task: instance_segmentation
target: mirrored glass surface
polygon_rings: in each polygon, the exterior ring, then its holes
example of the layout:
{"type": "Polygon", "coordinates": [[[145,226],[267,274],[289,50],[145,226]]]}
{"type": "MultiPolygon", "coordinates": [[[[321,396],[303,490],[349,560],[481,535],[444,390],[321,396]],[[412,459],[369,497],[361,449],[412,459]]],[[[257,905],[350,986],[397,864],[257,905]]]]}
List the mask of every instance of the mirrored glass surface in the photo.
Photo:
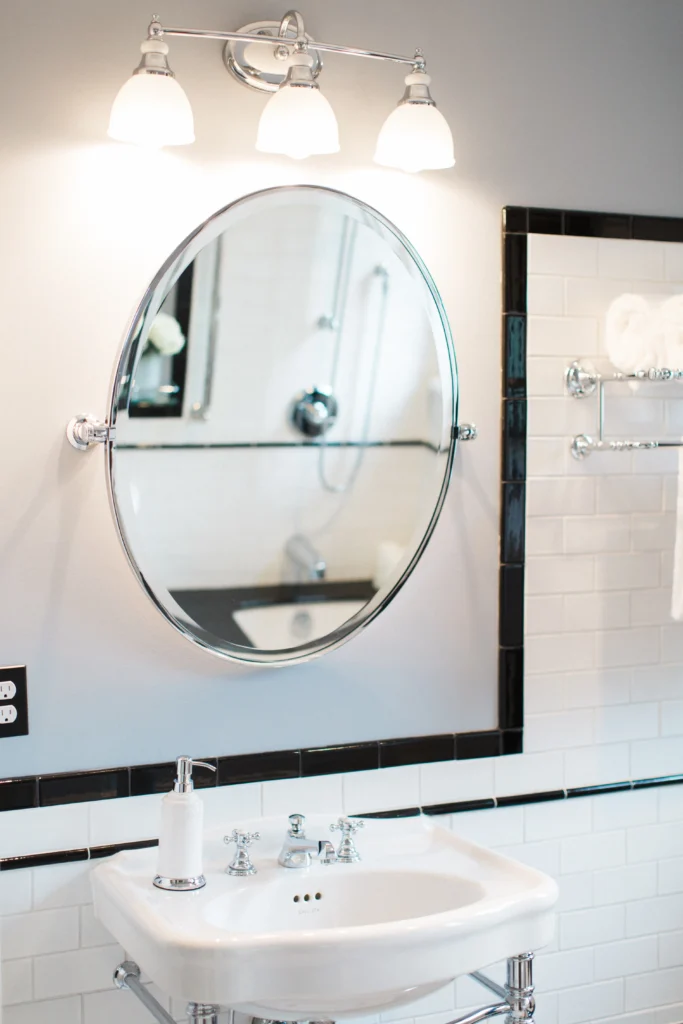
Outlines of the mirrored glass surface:
{"type": "Polygon", "coordinates": [[[283,662],[303,659],[338,645],[373,618],[406,579],[420,555],[439,514],[452,466],[457,392],[454,357],[447,322],[435,287],[416,253],[396,229],[371,208],[346,195],[326,189],[304,186],[273,189],[246,197],[210,218],[172,255],[146,293],[123,347],[110,412],[117,433],[109,452],[110,482],[118,526],[133,569],[158,607],[186,636],[219,653],[240,661],[283,662]]]}

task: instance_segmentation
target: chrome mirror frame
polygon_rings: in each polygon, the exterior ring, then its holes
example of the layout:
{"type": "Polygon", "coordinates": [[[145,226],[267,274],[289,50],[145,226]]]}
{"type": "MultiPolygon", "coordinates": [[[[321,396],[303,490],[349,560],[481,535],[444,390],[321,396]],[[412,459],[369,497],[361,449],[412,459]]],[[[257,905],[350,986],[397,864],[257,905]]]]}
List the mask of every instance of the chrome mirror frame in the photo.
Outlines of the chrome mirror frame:
{"type": "Polygon", "coordinates": [[[439,292],[418,253],[402,233],[381,214],[365,203],[343,192],[316,185],[293,185],[275,187],[248,194],[223,207],[198,226],[168,257],[146,290],[130,322],[120,351],[112,384],[106,435],[91,438],[80,445],[82,449],[103,439],[105,448],[107,485],[112,513],[119,537],[130,566],[138,582],[159,611],[180,633],[197,646],[227,660],[242,664],[279,666],[300,664],[337,648],[360,633],[383,611],[403,586],[421,557],[438,521],[449,487],[458,440],[468,440],[477,434],[471,426],[459,431],[457,424],[458,384],[456,358],[449,324],[439,292]],[[129,541],[116,495],[116,426],[121,413],[127,414],[126,392],[138,356],[139,340],[145,333],[145,326],[157,313],[170,287],[203,247],[223,232],[228,217],[255,200],[274,194],[290,193],[300,198],[305,192],[330,194],[353,204],[361,216],[370,219],[406,266],[417,272],[433,307],[429,312],[434,334],[443,392],[442,445],[437,454],[444,457],[444,473],[439,493],[426,529],[414,552],[391,585],[381,588],[365,606],[333,632],[295,648],[268,650],[242,647],[221,639],[196,624],[174,600],[165,587],[155,586],[138,564],[129,541]],[[156,594],[161,590],[164,594],[163,602],[156,594]]]}

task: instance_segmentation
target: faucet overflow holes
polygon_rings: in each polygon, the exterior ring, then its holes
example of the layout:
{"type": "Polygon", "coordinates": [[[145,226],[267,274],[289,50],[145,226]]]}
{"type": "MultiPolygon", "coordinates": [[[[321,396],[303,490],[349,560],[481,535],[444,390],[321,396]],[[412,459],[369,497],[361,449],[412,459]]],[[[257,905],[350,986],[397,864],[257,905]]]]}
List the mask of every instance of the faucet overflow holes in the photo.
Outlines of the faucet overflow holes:
{"type": "Polygon", "coordinates": [[[298,903],[303,899],[304,902],[309,902],[313,898],[318,901],[322,899],[322,892],[316,892],[312,898],[310,893],[304,894],[302,898],[299,894],[293,896],[293,903],[298,903]]]}

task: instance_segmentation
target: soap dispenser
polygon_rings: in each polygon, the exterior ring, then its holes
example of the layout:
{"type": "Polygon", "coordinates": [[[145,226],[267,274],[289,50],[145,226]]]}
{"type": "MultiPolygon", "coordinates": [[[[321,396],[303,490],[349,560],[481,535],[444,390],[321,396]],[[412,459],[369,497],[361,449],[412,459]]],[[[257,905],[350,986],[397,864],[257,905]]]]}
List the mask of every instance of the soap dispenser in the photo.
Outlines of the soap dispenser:
{"type": "Polygon", "coordinates": [[[202,854],[203,838],[203,802],[195,792],[192,776],[193,766],[201,766],[215,772],[216,768],[204,762],[192,760],[189,756],[179,756],[176,762],[177,771],[173,789],[162,800],[161,825],[157,871],[154,881],[155,886],[162,889],[177,891],[197,890],[207,884],[203,872],[202,854]]]}

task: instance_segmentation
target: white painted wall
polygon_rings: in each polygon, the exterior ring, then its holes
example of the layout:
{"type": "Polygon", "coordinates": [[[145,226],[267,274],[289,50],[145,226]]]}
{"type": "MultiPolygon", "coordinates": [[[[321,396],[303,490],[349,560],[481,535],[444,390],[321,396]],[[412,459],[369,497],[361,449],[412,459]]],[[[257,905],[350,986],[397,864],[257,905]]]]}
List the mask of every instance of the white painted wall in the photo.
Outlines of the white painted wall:
{"type": "MultiPolygon", "coordinates": [[[[675,129],[680,103],[678,49],[683,13],[678,3],[635,0],[461,3],[408,5],[397,19],[395,3],[351,1],[310,10],[311,30],[323,37],[407,50],[419,41],[429,56],[436,97],[455,127],[459,162],[453,173],[413,178],[374,169],[369,161],[375,130],[400,91],[399,74],[374,64],[327,62],[326,83],[343,125],[343,155],[300,166],[255,156],[251,142],[262,100],[233,88],[221,68],[217,45],[186,42],[173,47],[173,64],[195,103],[199,143],[190,150],[152,157],[107,143],[102,135],[111,96],[133,62],[147,13],[130,0],[97,13],[85,3],[11,5],[1,11],[3,94],[14,98],[3,128],[2,210],[3,362],[1,413],[3,482],[1,609],[3,661],[29,664],[33,733],[2,745],[0,775],[171,757],[182,747],[225,752],[412,732],[414,679],[430,680],[430,728],[469,728],[493,725],[499,389],[499,209],[505,202],[680,213],[681,136],[675,129]],[[62,444],[63,423],[78,409],[104,412],[108,380],[126,316],[166,252],[203,216],[245,190],[302,178],[350,190],[378,207],[402,227],[423,253],[444,295],[454,327],[461,372],[463,419],[477,419],[484,436],[475,448],[462,450],[449,502],[431,548],[407,589],[362,637],[333,656],[308,667],[271,673],[236,671],[193,650],[158,617],[127,570],[110,521],[99,456],[80,457],[62,444]],[[467,700],[453,683],[458,654],[448,646],[453,603],[464,594],[481,637],[481,662],[458,666],[467,700]],[[26,409],[40,412],[25,443],[17,444],[19,418],[26,409]],[[36,24],[49,42],[34,61],[36,24]],[[360,705],[364,711],[364,733],[351,726],[360,705]],[[125,724],[112,717],[115,707],[126,709],[125,724]],[[171,713],[160,717],[160,693],[171,713]]],[[[255,16],[279,13],[279,6],[175,1],[161,12],[168,21],[233,27],[255,16]]]]}
{"type": "MultiPolygon", "coordinates": [[[[486,204],[455,174],[418,178],[377,170],[371,166],[372,137],[402,91],[396,68],[329,62],[327,78],[345,136],[343,156],[303,165],[257,157],[252,143],[262,99],[234,86],[223,70],[218,46],[187,43],[174,47],[175,66],[196,107],[199,144],[185,152],[142,153],[108,142],[104,134],[111,98],[132,65],[147,21],[138,3],[126,2],[106,12],[107,29],[94,25],[92,10],[75,3],[4,11],[3,88],[18,98],[4,129],[6,157],[2,171],[4,244],[0,278],[6,284],[2,459],[5,493],[15,496],[2,509],[3,583],[0,611],[4,661],[29,664],[32,735],[1,744],[0,775],[167,759],[183,748],[224,753],[459,729],[485,728],[495,725],[498,393],[498,200],[486,204]],[[104,485],[101,452],[81,457],[63,444],[64,423],[79,409],[105,412],[110,375],[129,312],[166,253],[201,219],[233,198],[259,187],[301,180],[335,185],[375,204],[412,238],[437,276],[459,337],[467,337],[470,382],[478,377],[479,355],[486,342],[488,368],[462,409],[480,420],[487,440],[461,461],[438,535],[412,582],[377,623],[333,656],[305,667],[278,671],[236,669],[189,646],[154,610],[129,572],[112,524],[104,485]],[[40,13],[50,52],[27,82],[18,53],[34,54],[34,22],[40,13]],[[41,412],[24,449],[16,446],[16,422],[28,406],[41,412]],[[470,656],[457,649],[450,626],[456,612],[464,629],[481,640],[470,656]],[[478,300],[459,311],[460,297],[475,290],[478,300]],[[112,716],[112,703],[126,711],[125,722],[112,716]],[[423,694],[416,712],[416,680],[423,694]]],[[[390,4],[369,13],[354,5],[312,12],[319,35],[408,50],[419,40],[433,50],[446,110],[452,93],[439,17],[426,33],[416,25],[387,25],[390,4]]],[[[234,27],[257,16],[251,7],[217,3],[169,4],[163,14],[169,21],[234,27]]]]}

